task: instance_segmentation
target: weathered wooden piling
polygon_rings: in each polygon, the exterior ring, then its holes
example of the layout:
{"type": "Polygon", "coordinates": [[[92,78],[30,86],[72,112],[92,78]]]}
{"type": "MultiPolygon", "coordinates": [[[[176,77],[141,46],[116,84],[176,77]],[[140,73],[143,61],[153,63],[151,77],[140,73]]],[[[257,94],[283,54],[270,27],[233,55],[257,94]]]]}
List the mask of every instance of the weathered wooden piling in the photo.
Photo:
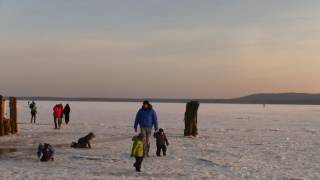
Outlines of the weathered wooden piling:
{"type": "Polygon", "coordinates": [[[184,136],[196,136],[198,135],[197,120],[198,109],[200,105],[201,104],[197,101],[191,101],[186,104],[185,120],[185,125],[184,136]]]}
{"type": "Polygon", "coordinates": [[[11,132],[11,122],[10,124],[11,120],[10,119],[6,119],[6,117],[3,121],[4,125],[4,135],[9,135],[11,132]]]}
{"type": "Polygon", "coordinates": [[[5,118],[5,108],[6,106],[5,101],[5,97],[1,96],[0,97],[0,136],[12,134],[16,134],[18,132],[18,128],[17,111],[17,102],[16,98],[12,97],[10,97],[10,115],[9,119],[5,118]]]}
{"type": "Polygon", "coordinates": [[[17,101],[15,97],[10,97],[10,111],[11,127],[11,133],[13,134],[18,133],[18,126],[17,111],[17,101]]]}
{"type": "Polygon", "coordinates": [[[5,108],[5,99],[4,97],[0,95],[0,136],[3,136],[4,134],[4,124],[5,108]]]}

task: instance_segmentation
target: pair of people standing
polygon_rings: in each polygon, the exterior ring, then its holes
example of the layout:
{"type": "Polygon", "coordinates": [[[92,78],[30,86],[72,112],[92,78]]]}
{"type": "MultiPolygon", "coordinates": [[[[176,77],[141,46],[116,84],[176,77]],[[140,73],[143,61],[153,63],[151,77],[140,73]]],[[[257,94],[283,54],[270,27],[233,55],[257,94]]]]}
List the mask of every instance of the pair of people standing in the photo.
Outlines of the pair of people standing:
{"type": "Polygon", "coordinates": [[[58,104],[54,106],[53,111],[54,121],[55,129],[59,129],[61,128],[63,116],[65,117],[65,123],[68,124],[69,122],[70,114],[71,110],[69,104],[67,104],[64,108],[62,104],[58,104]]]}

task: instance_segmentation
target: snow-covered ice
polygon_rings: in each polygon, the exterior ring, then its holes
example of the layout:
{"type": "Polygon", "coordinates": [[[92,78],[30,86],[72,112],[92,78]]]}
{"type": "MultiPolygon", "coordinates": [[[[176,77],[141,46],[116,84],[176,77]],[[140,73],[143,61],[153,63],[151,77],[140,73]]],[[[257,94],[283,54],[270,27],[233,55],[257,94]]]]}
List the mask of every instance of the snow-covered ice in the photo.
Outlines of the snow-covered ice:
{"type": "Polygon", "coordinates": [[[201,104],[199,111],[199,138],[183,138],[185,104],[154,103],[159,119],[159,125],[165,129],[170,142],[167,157],[155,158],[155,143],[153,142],[151,156],[143,162],[143,173],[136,173],[132,165],[134,161],[130,156],[131,138],[135,134],[132,127],[136,111],[140,108],[140,103],[109,103],[87,102],[70,102],[72,110],[71,115],[71,122],[68,126],[64,125],[61,130],[53,130],[52,108],[55,102],[38,102],[38,125],[29,125],[29,115],[27,103],[22,101],[18,105],[19,110],[20,134],[0,138],[0,179],[82,179],[86,180],[95,179],[275,179],[283,180],[292,178],[305,179],[320,179],[320,106],[302,106],[268,105],[264,108],[260,105],[241,105],[201,104]],[[39,162],[36,156],[37,145],[42,142],[51,143],[56,149],[55,162],[43,163],[39,162]],[[93,149],[88,150],[70,149],[70,143],[92,131],[96,133],[97,137],[92,143],[93,149]]]}

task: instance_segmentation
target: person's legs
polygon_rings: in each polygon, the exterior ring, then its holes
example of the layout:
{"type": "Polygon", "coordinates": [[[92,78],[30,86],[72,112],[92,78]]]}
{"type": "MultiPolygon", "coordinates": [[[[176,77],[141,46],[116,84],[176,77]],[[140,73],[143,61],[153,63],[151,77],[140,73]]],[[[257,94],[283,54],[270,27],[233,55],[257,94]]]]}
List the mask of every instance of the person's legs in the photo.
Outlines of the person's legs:
{"type": "Polygon", "coordinates": [[[150,140],[152,128],[141,128],[141,133],[144,134],[144,141],[143,139],[144,143],[144,155],[148,157],[149,155],[150,144],[150,140]]]}
{"type": "Polygon", "coordinates": [[[33,119],[33,114],[31,112],[31,118],[30,122],[32,125],[33,119]]]}
{"type": "Polygon", "coordinates": [[[156,154],[159,158],[161,155],[161,145],[157,144],[157,149],[156,154]]]}
{"type": "Polygon", "coordinates": [[[146,133],[146,128],[140,128],[140,134],[141,132],[144,136],[143,141],[144,155],[145,156],[146,156],[147,148],[146,140],[146,136],[147,132],[146,133]]]}
{"type": "Polygon", "coordinates": [[[136,167],[136,171],[139,172],[141,172],[141,167],[143,159],[143,157],[136,157],[136,163],[133,165],[136,167]]]}
{"type": "Polygon", "coordinates": [[[141,132],[144,136],[143,142],[145,143],[146,141],[146,137],[147,131],[146,133],[146,128],[140,128],[140,134],[141,132]]]}
{"type": "Polygon", "coordinates": [[[55,128],[56,130],[58,128],[57,123],[57,118],[54,118],[54,122],[55,128]]]}
{"type": "Polygon", "coordinates": [[[167,150],[166,145],[162,145],[162,149],[161,147],[163,154],[163,156],[166,156],[166,152],[167,150]]]}
{"type": "Polygon", "coordinates": [[[146,142],[149,146],[150,145],[150,141],[149,140],[151,136],[151,134],[152,128],[146,128],[146,142]]]}
{"type": "Polygon", "coordinates": [[[65,117],[65,123],[68,124],[69,122],[69,114],[66,114],[65,117]]]}
{"type": "Polygon", "coordinates": [[[146,131],[146,143],[147,147],[146,152],[147,156],[149,156],[150,144],[150,140],[152,128],[147,128],[146,131]]]}
{"type": "Polygon", "coordinates": [[[36,112],[34,115],[34,123],[36,123],[36,112]]]}
{"type": "Polygon", "coordinates": [[[58,118],[58,127],[60,130],[62,123],[62,118],[58,118]]]}

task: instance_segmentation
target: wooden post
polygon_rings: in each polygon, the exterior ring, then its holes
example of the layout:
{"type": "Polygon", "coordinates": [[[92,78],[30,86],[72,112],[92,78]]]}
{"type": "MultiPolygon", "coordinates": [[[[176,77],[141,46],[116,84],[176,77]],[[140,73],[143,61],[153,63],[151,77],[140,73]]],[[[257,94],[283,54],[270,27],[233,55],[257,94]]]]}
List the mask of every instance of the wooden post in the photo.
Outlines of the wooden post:
{"type": "Polygon", "coordinates": [[[3,136],[4,134],[4,119],[5,111],[4,113],[5,107],[5,99],[4,97],[0,95],[0,136],[3,136]]]}
{"type": "Polygon", "coordinates": [[[6,119],[6,117],[3,122],[4,122],[4,135],[9,135],[11,132],[11,125],[10,121],[11,123],[10,119],[6,119]]]}
{"type": "Polygon", "coordinates": [[[197,101],[191,101],[186,104],[185,120],[185,125],[184,136],[196,136],[198,135],[197,122],[197,115],[198,109],[200,105],[201,104],[197,101]]]}
{"type": "Polygon", "coordinates": [[[18,133],[18,128],[17,113],[17,102],[15,97],[10,97],[10,112],[11,128],[11,133],[14,134],[18,133]]]}

